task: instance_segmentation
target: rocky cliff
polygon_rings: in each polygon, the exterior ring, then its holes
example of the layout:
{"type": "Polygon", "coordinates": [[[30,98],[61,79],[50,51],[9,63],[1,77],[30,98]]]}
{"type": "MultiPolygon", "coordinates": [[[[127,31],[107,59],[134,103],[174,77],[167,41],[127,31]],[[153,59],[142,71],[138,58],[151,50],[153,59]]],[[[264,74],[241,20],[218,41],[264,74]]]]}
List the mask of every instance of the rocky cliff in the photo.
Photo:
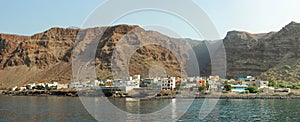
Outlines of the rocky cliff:
{"type": "MultiPolygon", "coordinates": [[[[182,74],[182,67],[188,67],[186,59],[188,59],[191,51],[183,46],[187,41],[194,45],[195,48],[202,47],[205,43],[193,40],[187,40],[171,38],[157,32],[151,31],[147,31],[137,26],[121,25],[116,26],[100,27],[84,29],[70,28],[52,28],[44,32],[36,34],[32,36],[23,36],[7,34],[0,34],[0,87],[9,87],[15,85],[22,85],[29,82],[41,82],[58,81],[62,83],[72,82],[72,53],[80,54],[84,53],[91,54],[83,50],[90,45],[96,45],[95,52],[94,61],[90,62],[91,65],[95,65],[97,76],[102,79],[112,77],[112,63],[116,65],[118,70],[125,70],[120,66],[126,63],[124,57],[121,57],[117,60],[113,62],[112,56],[119,43],[124,42],[128,43],[127,48],[130,49],[137,45],[140,46],[133,53],[129,61],[129,75],[140,74],[148,74],[151,69],[153,73],[160,69],[163,70],[164,75],[171,75],[176,76],[182,74]],[[161,44],[138,45],[143,42],[161,42],[161,44]],[[178,56],[184,60],[179,61],[174,53],[179,54],[178,56]],[[158,66],[158,70],[154,68],[158,66]],[[80,40],[75,43],[76,40],[80,40]],[[165,47],[159,45],[165,45],[165,47]]],[[[206,56],[207,60],[200,62],[202,67],[206,64],[209,57],[206,56]]],[[[80,60],[84,62],[89,59],[82,57],[80,60]]],[[[203,48],[198,49],[203,51],[203,48]]]]}
{"type": "Polygon", "coordinates": [[[300,23],[291,22],[280,30],[279,32],[273,32],[261,34],[252,34],[245,32],[232,31],[227,33],[227,35],[224,39],[224,45],[226,50],[227,62],[227,77],[232,78],[240,77],[244,77],[248,75],[257,76],[263,79],[267,80],[273,77],[279,80],[284,80],[290,82],[296,82],[300,80],[300,74],[297,72],[300,70],[299,61],[300,57],[299,53],[300,49],[300,23]]]}
{"type": "MultiPolygon", "coordinates": [[[[32,36],[23,36],[7,34],[0,34],[0,87],[9,87],[15,85],[22,85],[29,82],[41,82],[58,81],[64,83],[73,81],[72,76],[72,54],[82,54],[86,56],[92,53],[84,51],[87,47],[95,45],[95,50],[94,61],[84,61],[91,59],[83,57],[79,60],[91,63],[88,65],[95,65],[97,76],[102,79],[112,77],[112,64],[116,65],[115,69],[122,71],[129,70],[129,75],[140,74],[149,74],[149,72],[156,74],[171,75],[176,76],[182,74],[199,75],[192,72],[195,67],[199,67],[202,73],[209,75],[211,66],[209,53],[213,52],[218,49],[219,43],[212,43],[213,49],[209,52],[206,46],[207,42],[187,39],[178,39],[169,37],[154,31],[147,31],[137,26],[121,25],[115,25],[117,26],[99,27],[83,29],[71,28],[52,28],[44,32],[36,34],[32,36]],[[195,52],[198,62],[197,66],[190,62],[193,50],[195,52]],[[135,46],[139,46],[132,53],[128,61],[125,56],[130,50],[135,48],[135,46]],[[123,52],[124,56],[116,55],[116,60],[111,59],[115,51],[118,53],[123,52]],[[120,50],[116,50],[120,44],[126,42],[126,45],[120,50]],[[192,46],[191,49],[185,47],[187,41],[192,46]],[[129,63],[128,70],[121,66],[127,63],[129,63]],[[183,68],[192,69],[191,71],[182,71],[183,68]],[[150,42],[148,45],[144,42],[150,42]],[[178,57],[184,60],[178,60],[178,57]]],[[[300,65],[299,61],[300,57],[300,23],[291,22],[280,30],[281,31],[259,34],[252,34],[247,32],[235,31],[229,31],[223,41],[226,52],[227,64],[226,66],[227,70],[226,74],[227,78],[231,78],[244,77],[248,75],[256,76],[267,80],[271,78],[291,82],[296,82],[300,80],[300,65]]],[[[218,54],[213,53],[212,61],[218,54]]]]}
{"type": "Polygon", "coordinates": [[[70,29],[52,28],[42,33],[36,34],[32,36],[23,36],[4,34],[0,34],[0,77],[1,87],[8,87],[14,85],[22,85],[26,82],[34,81],[41,82],[53,80],[59,80],[63,82],[69,81],[71,77],[71,67],[70,61],[69,50],[73,45],[76,34],[78,30],[70,29]]]}

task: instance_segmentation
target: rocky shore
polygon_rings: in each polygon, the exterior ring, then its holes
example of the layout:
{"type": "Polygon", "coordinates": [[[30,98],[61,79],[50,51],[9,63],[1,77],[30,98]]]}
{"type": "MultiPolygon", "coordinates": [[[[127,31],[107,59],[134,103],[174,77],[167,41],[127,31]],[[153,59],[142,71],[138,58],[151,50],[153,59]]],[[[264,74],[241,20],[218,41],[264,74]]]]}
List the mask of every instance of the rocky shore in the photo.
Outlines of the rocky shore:
{"type": "Polygon", "coordinates": [[[65,89],[63,90],[33,90],[17,91],[2,91],[2,95],[21,96],[67,96],[74,97],[78,96],[78,94],[76,90],[74,89],[65,89]]]}
{"type": "Polygon", "coordinates": [[[172,96],[165,96],[155,97],[155,99],[171,99],[175,98],[192,99],[300,99],[300,96],[292,96],[284,95],[280,96],[272,95],[265,96],[267,95],[240,95],[232,96],[223,95],[219,96],[193,96],[195,97],[189,96],[180,97],[172,96]]]}
{"type": "Polygon", "coordinates": [[[219,99],[300,99],[300,96],[288,95],[275,95],[277,94],[271,95],[266,95],[252,94],[248,94],[246,95],[229,95],[213,96],[197,96],[194,98],[198,98],[199,100],[199,98],[203,99],[204,98],[219,99]]]}
{"type": "MultiPolygon", "coordinates": [[[[300,95],[299,94],[291,93],[274,93],[262,94],[264,93],[258,94],[248,94],[228,93],[223,93],[215,94],[217,93],[213,93],[211,94],[174,94],[162,95],[158,95],[151,97],[146,97],[142,99],[146,99],[150,98],[159,99],[171,99],[175,98],[192,99],[203,99],[207,98],[212,99],[300,99],[300,95]]],[[[78,95],[78,91],[74,89],[65,89],[63,90],[36,90],[16,91],[4,91],[6,90],[1,91],[2,95],[21,96],[64,96],[75,97],[82,96],[82,95],[78,95]]],[[[92,94],[90,95],[87,93],[83,95],[85,96],[91,96],[96,97],[100,95],[97,95],[92,94]]],[[[118,95],[113,95],[109,97],[112,97],[119,98],[118,95]]],[[[136,97],[128,95],[127,98],[136,98],[136,97]]],[[[123,95],[122,98],[124,97],[123,95]]]]}

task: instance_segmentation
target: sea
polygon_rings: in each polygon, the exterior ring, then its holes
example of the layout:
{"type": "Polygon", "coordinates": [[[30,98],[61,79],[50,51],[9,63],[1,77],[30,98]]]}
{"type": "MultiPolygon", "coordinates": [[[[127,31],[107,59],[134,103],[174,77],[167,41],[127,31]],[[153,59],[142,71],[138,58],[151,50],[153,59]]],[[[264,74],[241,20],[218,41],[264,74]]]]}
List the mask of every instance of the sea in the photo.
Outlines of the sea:
{"type": "Polygon", "coordinates": [[[205,121],[209,122],[214,121],[230,122],[243,121],[257,121],[300,122],[300,99],[181,99],[177,98],[169,99],[149,99],[127,98],[116,98],[94,97],[69,97],[47,96],[0,96],[0,122],[12,121],[21,122],[32,122],[36,121],[40,122],[49,121],[91,122],[100,121],[123,121],[127,122],[144,121],[165,121],[192,122],[205,121]]]}

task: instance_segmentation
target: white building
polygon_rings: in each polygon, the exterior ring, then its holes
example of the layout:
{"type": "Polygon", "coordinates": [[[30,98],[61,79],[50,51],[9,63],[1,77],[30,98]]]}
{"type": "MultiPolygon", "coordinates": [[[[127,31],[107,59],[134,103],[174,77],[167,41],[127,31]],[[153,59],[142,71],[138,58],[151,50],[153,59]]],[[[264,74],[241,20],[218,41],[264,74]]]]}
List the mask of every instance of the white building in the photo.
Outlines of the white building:
{"type": "Polygon", "coordinates": [[[12,86],[11,91],[14,91],[19,87],[17,86],[14,87],[13,88],[12,86]]]}
{"type": "Polygon", "coordinates": [[[20,89],[18,90],[23,91],[27,89],[25,88],[27,87],[23,86],[18,88],[20,89]]]}
{"type": "Polygon", "coordinates": [[[127,92],[136,88],[140,88],[139,85],[131,85],[129,86],[125,86],[125,92],[127,92]]]}
{"type": "Polygon", "coordinates": [[[140,75],[135,75],[134,74],[133,79],[140,80],[140,78],[141,80],[140,75]]]}
{"type": "Polygon", "coordinates": [[[183,88],[189,88],[196,87],[196,83],[186,83],[184,87],[183,85],[183,88]]]}
{"type": "Polygon", "coordinates": [[[209,79],[207,80],[214,81],[219,81],[220,79],[220,77],[216,75],[217,76],[209,76],[209,79]]]}
{"type": "Polygon", "coordinates": [[[71,82],[68,86],[68,88],[81,88],[85,86],[80,82],[71,82]]]}
{"type": "Polygon", "coordinates": [[[68,88],[68,84],[58,84],[57,87],[57,89],[63,89],[68,88]]]}
{"type": "Polygon", "coordinates": [[[263,88],[268,88],[269,81],[267,81],[257,80],[256,83],[256,87],[260,89],[263,88]]]}
{"type": "Polygon", "coordinates": [[[101,81],[96,80],[92,80],[90,83],[91,87],[95,87],[99,86],[100,82],[101,81]]]}
{"type": "Polygon", "coordinates": [[[174,77],[170,77],[172,78],[166,78],[161,80],[161,90],[174,90],[176,86],[176,78],[174,77]]]}
{"type": "Polygon", "coordinates": [[[36,85],[35,83],[30,83],[32,84],[28,84],[27,83],[26,88],[31,90],[32,89],[37,86],[36,85]]]}
{"type": "Polygon", "coordinates": [[[245,82],[246,81],[247,82],[251,82],[255,81],[255,77],[251,76],[246,76],[245,82]]]}
{"type": "Polygon", "coordinates": [[[44,83],[37,83],[36,86],[46,87],[46,84],[44,83]]]}
{"type": "Polygon", "coordinates": [[[46,87],[50,88],[51,87],[57,87],[58,83],[59,82],[54,82],[50,83],[46,83],[46,87]]]}

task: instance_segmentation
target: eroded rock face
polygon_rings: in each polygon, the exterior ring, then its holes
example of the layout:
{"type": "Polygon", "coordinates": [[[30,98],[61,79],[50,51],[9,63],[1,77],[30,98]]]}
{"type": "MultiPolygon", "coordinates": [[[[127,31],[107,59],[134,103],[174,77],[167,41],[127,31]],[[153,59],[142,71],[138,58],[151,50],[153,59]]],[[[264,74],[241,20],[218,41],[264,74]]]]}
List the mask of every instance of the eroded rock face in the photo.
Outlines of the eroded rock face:
{"type": "Polygon", "coordinates": [[[42,33],[37,34],[30,37],[4,34],[0,35],[1,50],[0,55],[1,55],[0,64],[2,69],[12,66],[16,66],[25,65],[29,67],[34,66],[41,68],[45,68],[51,64],[55,64],[59,62],[63,59],[69,48],[73,47],[73,40],[75,39],[77,30],[57,28],[52,28],[42,33]]]}
{"type": "Polygon", "coordinates": [[[296,72],[292,70],[298,70],[297,65],[299,57],[300,35],[300,24],[292,22],[286,26],[278,32],[274,32],[263,34],[251,34],[246,32],[242,32],[232,31],[228,33],[224,40],[224,44],[226,49],[228,65],[227,70],[227,77],[231,78],[244,77],[248,75],[259,76],[263,79],[268,79],[273,76],[280,80],[286,80],[295,82],[299,80],[296,72]],[[291,66],[290,70],[291,70],[292,74],[285,75],[283,72],[285,64],[291,66]]]}
{"type": "MultiPolygon", "coordinates": [[[[27,82],[48,82],[53,80],[65,83],[72,81],[72,53],[87,55],[92,53],[85,51],[88,46],[96,45],[94,51],[96,51],[94,58],[95,62],[88,62],[92,65],[95,65],[99,77],[104,79],[111,76],[111,68],[113,52],[118,44],[122,41],[128,42],[129,46],[138,45],[143,41],[149,41],[158,40],[169,46],[184,59],[179,62],[172,52],[165,47],[153,44],[147,45],[141,45],[133,54],[130,59],[129,72],[130,75],[139,74],[147,74],[151,67],[158,66],[155,64],[160,64],[162,68],[164,68],[169,75],[179,75],[182,73],[180,65],[185,66],[185,60],[189,57],[188,50],[181,46],[177,46],[171,43],[172,41],[184,44],[182,39],[174,39],[153,31],[146,31],[138,26],[120,25],[115,26],[101,27],[83,29],[59,28],[52,28],[44,32],[36,34],[32,36],[22,36],[6,34],[0,34],[0,82],[2,82],[2,87],[6,87],[14,85],[21,85],[27,82]],[[75,40],[80,40],[75,43],[75,40]],[[76,47],[74,51],[74,46],[76,47]]],[[[86,62],[90,58],[80,57],[81,62],[86,62]]],[[[197,41],[188,40],[197,46],[201,43],[197,41]]],[[[123,58],[116,62],[118,65],[122,65],[123,58]]]]}
{"type": "MultiPolygon", "coordinates": [[[[191,51],[181,46],[175,45],[170,42],[175,42],[181,45],[185,45],[186,40],[191,45],[197,57],[199,65],[198,66],[203,74],[210,74],[210,56],[204,41],[198,41],[187,39],[174,39],[153,31],[147,31],[137,26],[121,25],[116,26],[100,27],[84,29],[58,28],[52,28],[44,32],[36,34],[32,36],[23,36],[7,34],[0,34],[0,87],[8,87],[14,85],[21,85],[27,82],[46,82],[54,80],[64,83],[72,82],[72,54],[82,54],[87,57],[91,52],[83,51],[90,46],[94,46],[95,56],[95,61],[89,62],[91,66],[95,64],[97,76],[104,79],[112,76],[111,69],[113,61],[112,59],[113,53],[120,42],[126,42],[128,49],[133,48],[135,44],[141,46],[133,52],[129,62],[129,75],[140,74],[147,74],[149,70],[158,69],[163,69],[168,75],[177,75],[182,74],[182,68],[186,68],[191,69],[196,67],[188,63],[191,51]],[[164,47],[154,44],[142,45],[143,42],[150,42],[156,40],[168,46],[164,47]],[[183,60],[179,61],[174,54],[178,54],[183,60]],[[75,44],[75,39],[80,41],[75,44]],[[167,48],[174,49],[171,51],[167,48]]],[[[278,32],[273,32],[262,34],[252,34],[245,32],[233,31],[229,32],[223,40],[226,52],[227,64],[227,77],[230,78],[244,77],[248,75],[259,76],[263,79],[275,78],[279,80],[284,80],[294,82],[300,80],[300,65],[299,61],[300,45],[300,24],[292,22],[278,32]]],[[[116,69],[125,70],[122,66],[126,58],[121,56],[116,61],[117,66],[116,69]]],[[[80,57],[83,62],[88,62],[90,58],[80,57]]]]}
{"type": "Polygon", "coordinates": [[[224,40],[224,45],[226,50],[227,62],[227,68],[228,72],[227,73],[227,77],[243,77],[248,75],[252,75],[256,76],[257,75],[263,71],[265,71],[269,68],[260,62],[264,62],[263,55],[264,47],[263,40],[259,40],[261,39],[255,35],[246,32],[242,32],[232,31],[230,32],[228,32],[228,33],[224,40]]]}

